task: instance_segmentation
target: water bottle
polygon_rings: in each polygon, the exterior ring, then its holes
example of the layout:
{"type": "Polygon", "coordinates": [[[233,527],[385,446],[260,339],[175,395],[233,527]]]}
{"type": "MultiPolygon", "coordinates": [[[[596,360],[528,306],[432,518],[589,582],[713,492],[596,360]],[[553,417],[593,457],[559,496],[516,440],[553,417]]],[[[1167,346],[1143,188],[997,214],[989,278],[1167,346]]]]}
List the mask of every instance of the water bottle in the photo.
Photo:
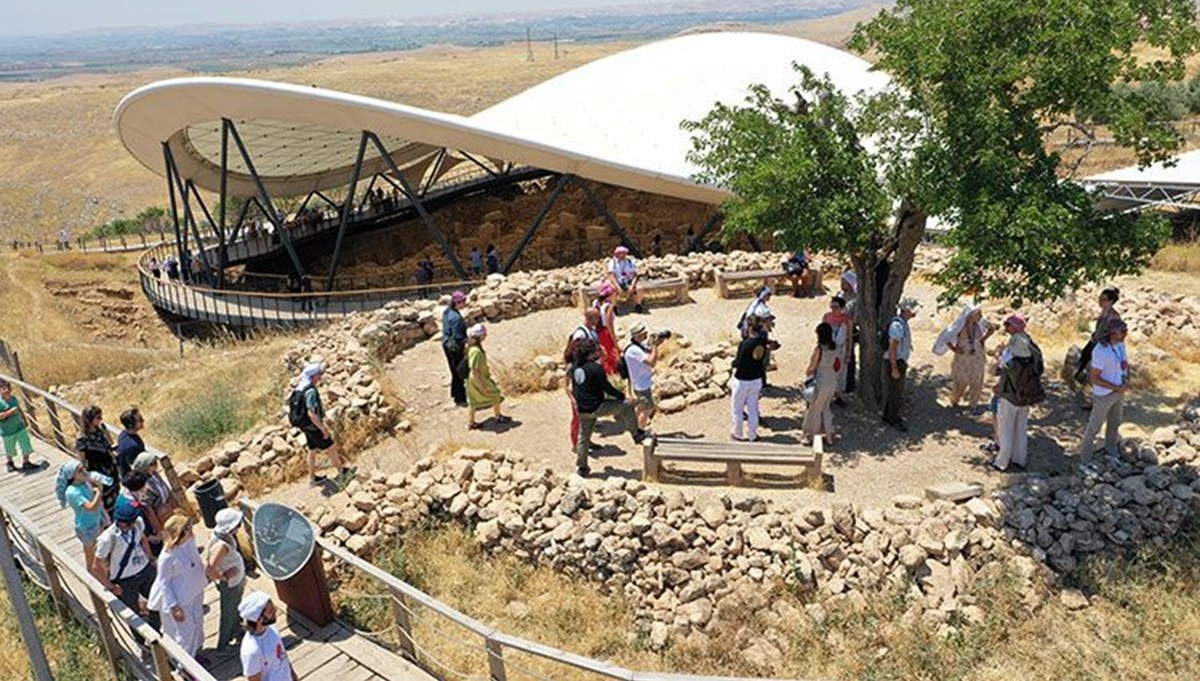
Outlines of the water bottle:
{"type": "Polygon", "coordinates": [[[99,472],[93,471],[89,472],[89,474],[91,481],[101,487],[111,487],[113,484],[113,479],[110,477],[99,472]]]}

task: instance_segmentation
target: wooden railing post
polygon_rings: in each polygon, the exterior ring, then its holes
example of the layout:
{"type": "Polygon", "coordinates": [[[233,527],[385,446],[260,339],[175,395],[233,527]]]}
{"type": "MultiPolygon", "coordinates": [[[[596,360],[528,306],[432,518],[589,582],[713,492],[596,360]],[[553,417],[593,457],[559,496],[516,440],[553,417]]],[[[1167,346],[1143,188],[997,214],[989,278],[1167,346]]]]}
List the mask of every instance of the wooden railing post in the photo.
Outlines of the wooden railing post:
{"type": "Polygon", "coordinates": [[[0,509],[0,566],[13,610],[17,619],[21,635],[30,658],[31,669],[37,681],[53,681],[34,617],[25,595],[24,587],[18,570],[13,547],[8,536],[8,516],[0,509]]]}
{"type": "Polygon", "coordinates": [[[123,668],[121,661],[121,649],[114,632],[111,616],[108,609],[108,605],[101,596],[89,590],[103,647],[106,655],[114,670],[114,674],[117,679],[122,678],[123,668]]]}
{"type": "Polygon", "coordinates": [[[391,607],[395,623],[400,633],[399,646],[401,653],[410,660],[417,662],[417,654],[409,610],[403,600],[403,596],[395,590],[391,588],[391,607]]]}
{"type": "Polygon", "coordinates": [[[155,670],[160,681],[168,681],[174,678],[168,656],[159,639],[156,639],[151,642],[150,647],[154,663],[155,670]]]}
{"type": "Polygon", "coordinates": [[[489,666],[490,676],[493,681],[506,681],[506,672],[503,657],[503,648],[500,642],[490,637],[486,638],[486,645],[489,662],[489,666]]]}
{"type": "Polygon", "coordinates": [[[198,515],[196,510],[190,502],[181,483],[172,461],[169,456],[164,456],[159,458],[159,467],[166,479],[179,508],[194,522],[198,520],[198,515]]]}
{"type": "Polygon", "coordinates": [[[60,618],[67,622],[71,617],[68,599],[58,567],[52,554],[41,536],[32,537],[42,561],[43,566],[56,610],[60,618]]]}
{"type": "Polygon", "coordinates": [[[52,434],[55,442],[59,448],[65,451],[69,451],[67,447],[60,420],[58,415],[57,406],[53,400],[48,395],[44,399],[51,426],[52,434]]]}

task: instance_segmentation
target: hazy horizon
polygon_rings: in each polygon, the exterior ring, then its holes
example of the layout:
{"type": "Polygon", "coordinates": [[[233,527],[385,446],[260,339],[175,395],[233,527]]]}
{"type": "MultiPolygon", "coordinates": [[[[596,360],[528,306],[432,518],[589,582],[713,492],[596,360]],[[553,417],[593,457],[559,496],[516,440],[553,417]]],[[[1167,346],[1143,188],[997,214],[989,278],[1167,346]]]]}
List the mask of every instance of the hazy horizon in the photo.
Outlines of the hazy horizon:
{"type": "Polygon", "coordinates": [[[170,28],[209,24],[244,24],[300,23],[314,21],[406,20],[458,16],[480,16],[519,12],[545,12],[557,10],[600,9],[637,6],[650,7],[678,4],[679,0],[445,0],[437,6],[381,0],[360,0],[348,6],[313,0],[259,0],[251,3],[229,0],[212,0],[203,4],[151,2],[147,0],[126,0],[120,3],[96,3],[92,0],[59,0],[52,5],[37,3],[19,4],[6,10],[6,21],[0,25],[0,37],[13,38],[46,36],[146,28],[170,28]]]}

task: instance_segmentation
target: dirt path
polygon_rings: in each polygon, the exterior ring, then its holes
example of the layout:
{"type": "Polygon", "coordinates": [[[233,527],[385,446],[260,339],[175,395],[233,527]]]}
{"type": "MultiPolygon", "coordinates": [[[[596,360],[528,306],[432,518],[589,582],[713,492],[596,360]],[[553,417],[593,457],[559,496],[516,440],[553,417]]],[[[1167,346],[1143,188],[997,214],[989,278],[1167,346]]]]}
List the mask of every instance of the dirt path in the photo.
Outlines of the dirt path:
{"type": "MultiPolygon", "coordinates": [[[[967,409],[951,410],[946,403],[950,359],[934,357],[929,350],[948,313],[934,313],[934,288],[915,284],[913,293],[925,304],[913,325],[916,349],[909,412],[911,430],[904,435],[882,425],[876,416],[856,406],[834,412],[844,439],[828,452],[825,467],[828,489],[819,491],[773,482],[752,491],[798,507],[845,501],[868,505],[885,505],[898,493],[922,495],[926,486],[949,481],[978,482],[989,488],[1003,485],[1014,476],[991,471],[979,446],[991,437],[991,416],[973,416],[967,409]]],[[[516,450],[562,473],[574,471],[567,432],[569,414],[566,399],[558,392],[511,397],[504,408],[516,421],[501,430],[467,431],[465,411],[451,406],[445,362],[438,342],[425,342],[404,353],[387,366],[387,378],[407,404],[413,428],[410,433],[389,439],[357,458],[361,470],[403,471],[419,457],[467,445],[516,450]]],[[[779,320],[776,336],[784,346],[776,355],[780,368],[769,375],[772,386],[764,396],[762,438],[783,443],[797,442],[804,411],[797,388],[813,345],[811,330],[825,310],[826,301],[777,297],[770,303],[779,320]]],[[[699,346],[733,338],[733,326],[748,299],[717,300],[711,290],[699,290],[689,305],[654,308],[648,317],[624,315],[617,322],[623,330],[635,319],[644,319],[655,329],[670,328],[699,346]]],[[[1072,465],[1084,414],[1062,390],[1052,390],[1050,400],[1031,421],[1029,474],[1057,471],[1072,465]]],[[[490,325],[488,348],[493,365],[527,360],[532,348],[557,349],[559,340],[577,324],[578,311],[560,308],[490,325]]],[[[724,440],[729,430],[729,402],[725,398],[690,407],[680,413],[656,418],[655,431],[724,440]]],[[[604,427],[596,439],[602,447],[591,463],[596,475],[640,478],[641,450],[613,427],[604,427]]],[[[733,490],[705,477],[678,484],[702,495],[739,494],[748,490],[733,490]]],[[[1130,408],[1126,421],[1148,421],[1169,397],[1130,408]]],[[[319,492],[296,484],[286,494],[295,501],[319,502],[319,492]]],[[[1138,432],[1138,426],[1128,426],[1127,434],[1138,432]]]]}

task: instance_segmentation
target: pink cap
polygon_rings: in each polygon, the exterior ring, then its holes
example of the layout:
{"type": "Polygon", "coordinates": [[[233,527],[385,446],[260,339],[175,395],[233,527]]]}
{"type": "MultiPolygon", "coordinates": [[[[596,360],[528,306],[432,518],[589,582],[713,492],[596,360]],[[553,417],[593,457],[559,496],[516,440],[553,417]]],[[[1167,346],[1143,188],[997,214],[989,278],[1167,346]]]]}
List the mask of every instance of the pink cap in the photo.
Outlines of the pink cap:
{"type": "Polygon", "coordinates": [[[601,297],[607,297],[615,292],[616,288],[609,282],[604,282],[606,283],[601,284],[598,290],[598,295],[601,297]]]}
{"type": "Polygon", "coordinates": [[[625,255],[629,253],[629,249],[623,245],[619,245],[614,250],[614,255],[625,255]]]}
{"type": "Polygon", "coordinates": [[[1018,314],[1014,314],[1005,319],[1005,325],[1011,326],[1013,331],[1019,333],[1025,331],[1027,322],[1024,317],[1018,314]]]}
{"type": "Polygon", "coordinates": [[[460,290],[455,290],[451,295],[451,300],[455,303],[461,303],[466,301],[467,296],[464,292],[460,290]]]}

